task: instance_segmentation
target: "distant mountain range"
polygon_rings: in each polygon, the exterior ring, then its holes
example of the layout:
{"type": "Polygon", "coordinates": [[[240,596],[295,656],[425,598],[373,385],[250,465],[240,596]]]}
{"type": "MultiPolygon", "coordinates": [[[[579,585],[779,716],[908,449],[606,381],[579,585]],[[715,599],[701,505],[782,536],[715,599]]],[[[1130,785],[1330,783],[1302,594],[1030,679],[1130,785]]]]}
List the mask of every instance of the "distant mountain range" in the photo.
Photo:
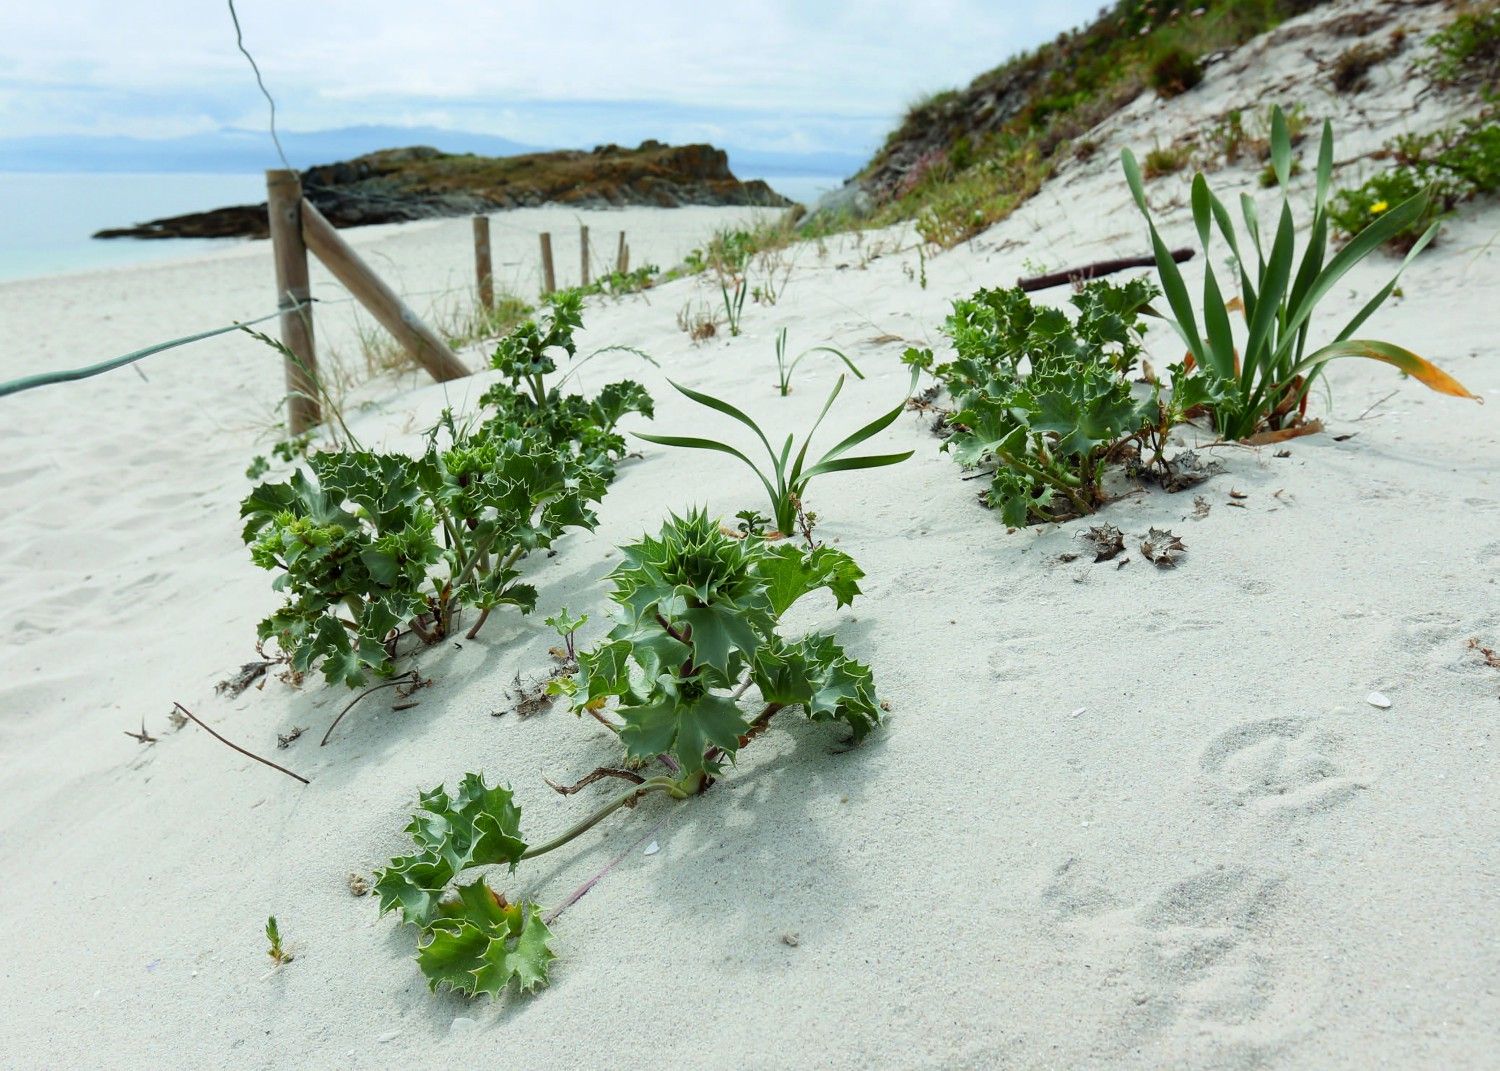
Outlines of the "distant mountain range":
{"type": "MultiPolygon", "coordinates": [[[[249,173],[278,165],[274,148],[266,131],[225,128],[216,131],[164,139],[103,136],[50,135],[0,138],[0,171],[53,172],[192,172],[249,173]]],[[[491,135],[429,127],[369,125],[308,132],[282,132],[279,137],[291,164],[298,170],[398,146],[428,145],[450,153],[475,153],[487,156],[505,156],[567,147],[530,145],[491,135]]],[[[858,171],[865,161],[861,156],[841,152],[793,153],[729,149],[730,167],[736,174],[760,177],[783,175],[848,176],[858,171]]]]}

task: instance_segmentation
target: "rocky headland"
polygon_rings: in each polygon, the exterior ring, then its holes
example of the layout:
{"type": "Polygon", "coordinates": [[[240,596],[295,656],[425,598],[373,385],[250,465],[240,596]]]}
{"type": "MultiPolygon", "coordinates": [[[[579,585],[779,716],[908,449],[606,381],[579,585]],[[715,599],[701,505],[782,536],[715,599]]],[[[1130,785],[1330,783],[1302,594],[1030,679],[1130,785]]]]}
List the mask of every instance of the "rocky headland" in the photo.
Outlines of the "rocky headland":
{"type": "MultiPolygon", "coordinates": [[[[337,228],[473,214],[552,203],[591,208],[630,206],[787,206],[792,204],[761,180],[741,181],[731,173],[726,152],[706,144],[671,146],[649,140],[633,149],[608,144],[589,151],[568,150],[499,157],[447,153],[423,146],[378,151],[347,161],[311,167],[301,173],[304,194],[337,228]]],[[[185,214],[97,232],[95,238],[188,238],[267,237],[267,208],[263,202],[185,214]]]]}

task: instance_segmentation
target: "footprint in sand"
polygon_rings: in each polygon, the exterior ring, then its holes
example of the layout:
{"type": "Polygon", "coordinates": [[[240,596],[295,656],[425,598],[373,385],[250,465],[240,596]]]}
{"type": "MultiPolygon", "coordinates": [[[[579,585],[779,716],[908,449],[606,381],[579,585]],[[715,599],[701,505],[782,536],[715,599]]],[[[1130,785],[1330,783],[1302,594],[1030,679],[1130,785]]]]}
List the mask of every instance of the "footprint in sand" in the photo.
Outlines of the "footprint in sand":
{"type": "Polygon", "coordinates": [[[1184,1050],[1194,1053],[1194,1066],[1259,1066],[1300,1032],[1311,1014],[1301,995],[1282,984],[1286,951],[1274,933],[1288,894],[1282,879],[1244,867],[1228,866],[1203,869],[1166,884],[1142,901],[1126,903],[1076,858],[1057,866],[1040,896],[1060,925],[1082,936],[1118,1015],[1099,1044],[1122,1055],[1152,1053],[1160,1044],[1180,1057],[1184,1050]]]}
{"type": "Polygon", "coordinates": [[[1347,801],[1367,785],[1348,770],[1336,757],[1339,751],[1338,739],[1310,717],[1288,716],[1240,724],[1215,737],[1201,754],[1200,767],[1220,795],[1237,806],[1248,806],[1267,813],[1295,814],[1321,812],[1347,801]]]}
{"type": "Polygon", "coordinates": [[[1220,1056],[1253,1063],[1286,1040],[1286,1030],[1296,1030],[1295,999],[1278,984],[1282,968],[1271,928],[1284,900],[1283,881],[1239,866],[1204,870],[1171,883],[1138,909],[1135,919],[1140,935],[1136,964],[1141,986],[1129,1018],[1133,1033],[1169,1032],[1202,1040],[1220,1056]]]}

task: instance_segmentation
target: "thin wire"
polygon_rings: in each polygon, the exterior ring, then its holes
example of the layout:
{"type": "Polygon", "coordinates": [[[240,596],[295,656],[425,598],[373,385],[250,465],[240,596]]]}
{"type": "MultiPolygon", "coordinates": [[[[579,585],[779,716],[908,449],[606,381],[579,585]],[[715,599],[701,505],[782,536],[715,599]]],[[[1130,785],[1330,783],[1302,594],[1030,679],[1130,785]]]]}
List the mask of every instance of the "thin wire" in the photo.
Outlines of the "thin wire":
{"type": "Polygon", "coordinates": [[[236,44],[239,51],[245,56],[251,67],[260,90],[269,105],[269,133],[285,170],[295,171],[285,155],[276,130],[276,105],[264,82],[259,68],[254,58],[244,45],[242,31],[233,0],[227,0],[229,12],[232,19],[236,35],[236,44]]]}
{"type": "Polygon", "coordinates": [[[0,398],[43,386],[86,379],[128,365],[160,352],[231,332],[281,316],[284,311],[296,311],[309,306],[310,302],[304,302],[251,320],[237,322],[227,326],[160,343],[85,367],[33,374],[0,384],[0,398]]]}

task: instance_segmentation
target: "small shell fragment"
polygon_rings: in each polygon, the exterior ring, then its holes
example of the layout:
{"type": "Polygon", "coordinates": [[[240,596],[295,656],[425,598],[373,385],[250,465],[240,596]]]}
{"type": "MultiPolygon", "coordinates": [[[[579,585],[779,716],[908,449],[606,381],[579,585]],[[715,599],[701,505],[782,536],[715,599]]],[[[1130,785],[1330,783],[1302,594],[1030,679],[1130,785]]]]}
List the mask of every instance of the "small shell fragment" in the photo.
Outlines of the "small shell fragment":
{"type": "Polygon", "coordinates": [[[646,847],[643,852],[643,854],[648,856],[656,854],[661,849],[657,841],[653,840],[646,847]]]}
{"type": "Polygon", "coordinates": [[[1391,700],[1379,691],[1372,691],[1367,697],[1367,702],[1373,706],[1382,709],[1389,709],[1392,705],[1391,700]]]}

